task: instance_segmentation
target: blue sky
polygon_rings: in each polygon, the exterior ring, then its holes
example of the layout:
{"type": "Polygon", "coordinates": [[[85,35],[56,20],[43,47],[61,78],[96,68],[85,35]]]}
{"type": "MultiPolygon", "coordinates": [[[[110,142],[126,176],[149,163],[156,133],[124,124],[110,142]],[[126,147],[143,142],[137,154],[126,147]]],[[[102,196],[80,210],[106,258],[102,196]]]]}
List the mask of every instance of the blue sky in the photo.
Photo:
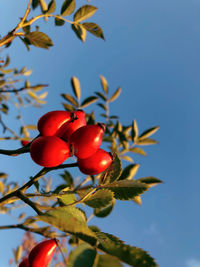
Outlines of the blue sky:
{"type": "MultiPolygon", "coordinates": [[[[34,114],[26,111],[24,118],[26,123],[35,123],[40,116],[48,110],[62,108],[59,94],[70,90],[70,76],[77,76],[80,80],[85,98],[100,88],[99,75],[104,75],[107,79],[111,89],[115,90],[118,86],[122,86],[122,94],[118,101],[112,104],[112,112],[119,115],[122,122],[128,125],[135,117],[141,131],[155,125],[162,127],[154,137],[159,141],[159,145],[147,148],[148,156],[144,158],[135,156],[135,162],[140,163],[141,167],[137,174],[137,178],[150,175],[163,179],[164,184],[157,187],[146,193],[143,198],[143,205],[139,207],[130,202],[118,202],[112,215],[103,220],[93,218],[92,222],[100,226],[103,231],[113,233],[128,243],[148,250],[161,267],[200,267],[199,204],[200,200],[199,191],[200,184],[199,173],[199,136],[200,130],[199,121],[200,107],[199,103],[200,95],[200,51],[200,2],[196,0],[143,0],[105,1],[91,0],[90,4],[98,6],[99,10],[92,20],[100,25],[104,30],[106,42],[89,35],[85,44],[81,43],[74,35],[69,25],[59,28],[53,27],[53,21],[47,24],[41,23],[41,29],[48,33],[56,46],[47,51],[33,47],[29,53],[20,41],[16,40],[10,48],[3,53],[10,53],[13,66],[26,66],[34,70],[30,79],[32,83],[50,83],[48,103],[44,108],[36,110],[34,114]]],[[[7,0],[2,0],[0,11],[0,32],[2,36],[15,26],[17,22],[17,18],[23,16],[26,1],[22,0],[15,1],[7,0]]],[[[11,159],[1,155],[1,164],[8,170],[13,180],[25,181],[25,177],[36,172],[39,168],[31,163],[27,156],[23,156],[27,166],[25,168],[22,159],[11,159]]],[[[5,267],[12,254],[11,248],[21,241],[22,232],[10,231],[0,232],[1,240],[7,240],[6,245],[1,242],[0,259],[0,267],[5,267]]],[[[12,218],[0,214],[2,225],[12,223],[12,218]]],[[[1,141],[1,147],[7,147],[11,145],[1,141]]],[[[85,1],[76,1],[80,4],[88,3],[85,1]]],[[[12,124],[12,119],[8,119],[8,123],[12,124]]],[[[16,148],[16,143],[11,144],[16,148]]]]}

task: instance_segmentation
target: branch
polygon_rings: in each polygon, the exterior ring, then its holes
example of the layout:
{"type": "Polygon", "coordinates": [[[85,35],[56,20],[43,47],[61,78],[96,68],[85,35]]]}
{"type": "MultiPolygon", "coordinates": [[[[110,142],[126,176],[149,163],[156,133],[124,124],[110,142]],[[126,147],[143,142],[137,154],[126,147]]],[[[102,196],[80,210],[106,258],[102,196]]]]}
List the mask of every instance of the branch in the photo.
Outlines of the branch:
{"type": "Polygon", "coordinates": [[[48,168],[45,167],[41,170],[25,184],[16,190],[6,195],[0,199],[0,204],[1,204],[7,200],[13,197],[18,197],[18,192],[20,191],[24,192],[25,191],[41,178],[47,173],[53,170],[61,169],[65,168],[76,167],[79,165],[77,163],[73,163],[71,164],[62,164],[56,167],[48,168]]]}

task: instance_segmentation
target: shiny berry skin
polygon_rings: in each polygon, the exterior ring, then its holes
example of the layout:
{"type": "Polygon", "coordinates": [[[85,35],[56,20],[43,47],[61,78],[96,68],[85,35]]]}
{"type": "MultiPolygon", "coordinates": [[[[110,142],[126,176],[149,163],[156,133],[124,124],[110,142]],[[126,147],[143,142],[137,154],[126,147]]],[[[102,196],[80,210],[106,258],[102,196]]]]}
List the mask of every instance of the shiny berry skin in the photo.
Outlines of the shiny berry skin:
{"type": "Polygon", "coordinates": [[[102,142],[102,137],[104,132],[104,128],[105,128],[103,124],[97,124],[95,125],[87,125],[80,128],[73,133],[70,138],[70,143],[73,147],[74,155],[81,159],[90,157],[93,154],[97,151],[100,146],[102,142]]]}
{"type": "Polygon", "coordinates": [[[29,267],[46,267],[51,260],[52,257],[57,246],[57,244],[55,240],[54,239],[50,239],[39,243],[32,249],[29,255],[29,267]]]}
{"type": "Polygon", "coordinates": [[[63,125],[63,130],[61,135],[58,136],[64,140],[68,141],[73,132],[74,132],[79,128],[86,125],[85,114],[85,112],[81,110],[76,110],[78,111],[71,112],[72,121],[65,123],[64,127],[63,125]]]}
{"type": "Polygon", "coordinates": [[[102,149],[99,148],[93,155],[87,158],[83,159],[78,158],[77,162],[78,164],[78,166],[81,172],[88,175],[94,175],[98,174],[102,172],[109,167],[113,160],[112,154],[107,152],[102,149]]]}
{"type": "Polygon", "coordinates": [[[29,263],[28,258],[24,258],[26,259],[23,259],[21,263],[20,263],[18,267],[29,267],[29,263]]]}
{"type": "Polygon", "coordinates": [[[24,146],[28,145],[30,142],[31,141],[25,140],[21,140],[21,145],[24,146]]]}
{"type": "Polygon", "coordinates": [[[61,131],[62,133],[62,126],[67,122],[71,120],[71,113],[67,111],[62,111],[56,110],[58,111],[51,111],[42,116],[39,120],[37,126],[39,131],[42,136],[49,136],[58,135],[61,131]]]}
{"type": "Polygon", "coordinates": [[[32,143],[30,147],[30,155],[34,162],[42,166],[47,167],[54,167],[59,165],[67,159],[70,155],[70,151],[69,144],[58,137],[56,136],[43,136],[36,138],[32,143]]]}

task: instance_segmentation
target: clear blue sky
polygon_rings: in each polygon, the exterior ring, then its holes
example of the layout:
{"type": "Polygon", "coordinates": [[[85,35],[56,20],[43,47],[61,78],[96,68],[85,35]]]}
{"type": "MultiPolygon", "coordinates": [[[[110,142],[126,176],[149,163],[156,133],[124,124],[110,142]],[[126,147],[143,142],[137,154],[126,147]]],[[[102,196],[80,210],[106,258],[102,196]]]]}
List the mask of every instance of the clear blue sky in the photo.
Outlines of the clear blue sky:
{"type": "MultiPolygon", "coordinates": [[[[34,70],[30,81],[34,83],[50,83],[48,103],[43,109],[24,114],[25,123],[36,123],[37,119],[47,110],[61,108],[59,94],[70,90],[70,76],[76,76],[80,79],[85,97],[100,88],[99,83],[99,74],[105,75],[112,90],[116,89],[120,85],[123,90],[120,99],[114,103],[112,107],[113,113],[118,114],[124,124],[128,124],[132,119],[136,118],[141,131],[156,124],[161,127],[155,138],[159,141],[159,145],[147,149],[148,158],[135,157],[135,161],[141,165],[137,178],[151,175],[162,179],[164,184],[152,189],[144,195],[143,204],[140,208],[131,202],[118,202],[112,215],[103,220],[93,218],[92,222],[100,226],[103,231],[115,234],[127,243],[138,246],[149,251],[161,267],[200,267],[200,238],[199,227],[200,223],[199,208],[200,199],[199,190],[200,186],[199,147],[200,122],[199,118],[200,110],[200,2],[196,0],[144,0],[104,1],[93,0],[89,3],[98,6],[99,10],[92,20],[98,23],[104,30],[106,42],[88,35],[87,41],[83,44],[76,38],[68,25],[58,28],[53,27],[53,22],[49,24],[40,26],[51,36],[55,46],[48,51],[33,47],[29,53],[20,41],[15,40],[12,46],[3,53],[11,54],[12,66],[27,66],[34,70]]],[[[18,18],[23,15],[26,1],[22,0],[15,1],[7,0],[2,0],[0,11],[0,32],[2,36],[15,26],[18,18]]],[[[10,179],[16,179],[22,183],[28,175],[34,174],[39,168],[31,163],[31,160],[24,156],[27,168],[22,161],[1,156],[1,171],[7,171],[11,174],[10,179]]],[[[20,242],[23,232],[10,230],[0,232],[0,267],[6,267],[9,258],[12,254],[11,248],[20,242]]],[[[1,225],[14,223],[13,218],[4,215],[0,215],[1,225]]],[[[0,141],[0,148],[9,146],[4,141],[0,141]]],[[[82,5],[87,1],[77,1],[82,5]]]]}

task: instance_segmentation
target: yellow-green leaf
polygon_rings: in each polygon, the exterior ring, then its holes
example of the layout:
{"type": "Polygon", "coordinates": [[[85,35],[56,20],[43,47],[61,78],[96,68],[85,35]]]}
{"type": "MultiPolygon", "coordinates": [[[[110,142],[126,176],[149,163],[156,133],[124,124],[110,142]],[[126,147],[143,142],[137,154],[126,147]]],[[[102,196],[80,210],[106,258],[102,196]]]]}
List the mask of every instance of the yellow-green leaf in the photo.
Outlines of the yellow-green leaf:
{"type": "Polygon", "coordinates": [[[33,32],[27,33],[25,36],[25,38],[27,38],[31,44],[37,47],[48,49],[49,49],[50,46],[53,46],[53,42],[52,41],[45,33],[37,31],[35,31],[33,32]]]}
{"type": "Polygon", "coordinates": [[[149,145],[158,144],[158,142],[156,140],[148,138],[144,138],[146,139],[139,140],[138,139],[136,143],[138,144],[136,145],[149,145]]]}
{"type": "Polygon", "coordinates": [[[120,177],[119,176],[119,180],[125,180],[123,179],[131,180],[136,174],[140,166],[140,164],[131,164],[129,165],[124,168],[122,173],[120,177]]]}
{"type": "Polygon", "coordinates": [[[156,127],[153,127],[145,131],[139,136],[139,140],[141,140],[145,139],[150,136],[154,134],[160,127],[158,126],[154,126],[156,127]]]}
{"type": "Polygon", "coordinates": [[[80,101],[81,95],[81,88],[80,83],[77,77],[73,76],[71,80],[72,88],[75,95],[78,100],[80,101]]]}
{"type": "Polygon", "coordinates": [[[85,42],[86,38],[87,32],[84,27],[80,24],[72,24],[72,29],[80,40],[84,42],[85,42]]]}
{"type": "Polygon", "coordinates": [[[81,107],[82,108],[84,108],[88,106],[89,105],[90,105],[98,100],[98,97],[92,96],[87,98],[82,102],[81,107]]]}
{"type": "Polygon", "coordinates": [[[76,107],[80,106],[79,105],[75,98],[72,96],[68,94],[61,94],[62,97],[76,107]]]}
{"type": "Polygon", "coordinates": [[[65,0],[61,8],[61,15],[63,16],[67,16],[73,13],[74,10],[76,5],[75,2],[75,0],[65,0]]]}
{"type": "Polygon", "coordinates": [[[131,133],[132,141],[135,142],[137,140],[139,132],[136,120],[133,120],[132,129],[131,133]]]}
{"type": "Polygon", "coordinates": [[[84,20],[90,17],[95,14],[96,10],[97,12],[97,7],[89,5],[85,5],[80,8],[78,10],[74,15],[74,22],[76,22],[76,23],[84,20]]]}
{"type": "Polygon", "coordinates": [[[98,24],[94,23],[89,23],[87,22],[82,24],[85,29],[95,36],[104,40],[105,39],[104,36],[103,31],[98,24]]]}
{"type": "Polygon", "coordinates": [[[121,90],[123,89],[119,88],[118,88],[112,96],[110,97],[109,102],[113,102],[114,101],[118,98],[121,93],[121,90]]]}

